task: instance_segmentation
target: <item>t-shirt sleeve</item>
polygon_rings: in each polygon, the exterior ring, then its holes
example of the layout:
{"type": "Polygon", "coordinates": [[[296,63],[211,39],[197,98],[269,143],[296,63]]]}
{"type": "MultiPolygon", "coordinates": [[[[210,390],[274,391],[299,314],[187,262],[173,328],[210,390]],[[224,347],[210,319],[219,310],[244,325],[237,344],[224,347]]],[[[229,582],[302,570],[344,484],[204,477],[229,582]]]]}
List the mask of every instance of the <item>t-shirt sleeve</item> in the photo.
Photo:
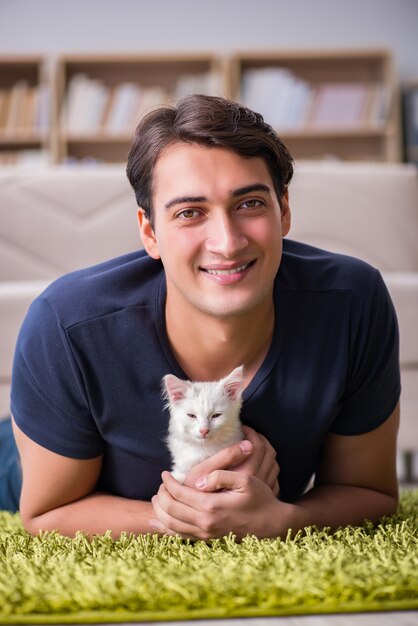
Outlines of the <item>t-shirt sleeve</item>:
{"type": "Polygon", "coordinates": [[[90,410],[87,396],[83,383],[83,378],[72,351],[65,332],[55,312],[47,300],[40,296],[32,304],[21,328],[16,345],[12,376],[11,407],[12,413],[18,427],[30,438],[45,448],[64,456],[82,459],[99,456],[103,451],[103,442],[90,410]]]}
{"type": "Polygon", "coordinates": [[[391,415],[399,399],[401,387],[400,382],[399,351],[399,337],[397,320],[395,310],[386,286],[379,272],[375,271],[373,278],[365,296],[363,305],[358,307],[359,313],[352,312],[350,347],[350,362],[347,375],[347,382],[340,411],[332,425],[332,432],[343,435],[355,435],[368,432],[378,427],[391,415]]]}

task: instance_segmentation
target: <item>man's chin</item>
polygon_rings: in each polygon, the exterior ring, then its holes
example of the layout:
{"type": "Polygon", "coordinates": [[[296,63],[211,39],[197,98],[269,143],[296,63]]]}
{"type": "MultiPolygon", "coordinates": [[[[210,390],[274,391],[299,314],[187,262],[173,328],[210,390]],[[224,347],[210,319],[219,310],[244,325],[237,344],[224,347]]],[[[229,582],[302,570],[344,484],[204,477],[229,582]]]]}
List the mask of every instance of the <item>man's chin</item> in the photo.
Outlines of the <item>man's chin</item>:
{"type": "Polygon", "coordinates": [[[209,317],[227,321],[227,320],[236,318],[244,315],[252,311],[257,308],[257,303],[247,301],[233,302],[229,301],[220,303],[200,302],[199,307],[201,311],[209,317]]]}

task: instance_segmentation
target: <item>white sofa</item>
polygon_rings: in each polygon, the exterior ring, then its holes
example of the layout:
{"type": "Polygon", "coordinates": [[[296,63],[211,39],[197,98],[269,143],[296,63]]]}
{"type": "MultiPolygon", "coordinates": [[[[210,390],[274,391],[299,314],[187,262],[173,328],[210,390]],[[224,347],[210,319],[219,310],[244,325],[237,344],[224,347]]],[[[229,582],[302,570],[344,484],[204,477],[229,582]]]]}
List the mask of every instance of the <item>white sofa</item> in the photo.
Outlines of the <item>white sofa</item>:
{"type": "MultiPolygon", "coordinates": [[[[101,166],[97,167],[55,167],[30,171],[23,169],[0,169],[0,415],[8,412],[10,376],[13,352],[18,330],[29,303],[46,284],[63,273],[133,250],[141,245],[137,231],[135,198],[127,180],[123,166],[101,166]]],[[[301,163],[296,165],[295,177],[290,187],[290,205],[293,213],[291,237],[333,250],[354,255],[367,260],[382,271],[396,307],[401,331],[402,409],[399,449],[403,451],[418,451],[418,174],[412,166],[377,164],[301,163]]]]}

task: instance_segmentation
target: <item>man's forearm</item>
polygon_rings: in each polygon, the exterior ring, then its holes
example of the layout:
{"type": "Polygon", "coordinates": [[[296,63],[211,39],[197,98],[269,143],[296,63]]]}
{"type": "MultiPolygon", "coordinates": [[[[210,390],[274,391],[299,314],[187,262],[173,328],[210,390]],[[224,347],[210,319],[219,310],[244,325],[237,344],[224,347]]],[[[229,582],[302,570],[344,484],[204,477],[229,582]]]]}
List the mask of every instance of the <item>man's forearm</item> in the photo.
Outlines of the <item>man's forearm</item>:
{"type": "Polygon", "coordinates": [[[341,526],[362,524],[366,519],[376,522],[385,515],[390,515],[395,512],[398,501],[397,495],[392,495],[365,488],[342,485],[319,485],[310,490],[298,501],[291,505],[287,521],[287,526],[295,531],[299,530],[307,526],[314,525],[318,527],[329,527],[335,529],[341,526]]]}
{"type": "Polygon", "coordinates": [[[103,533],[107,530],[112,530],[112,538],[117,539],[123,531],[136,534],[150,532],[149,521],[152,516],[152,506],[150,502],[140,501],[125,498],[104,493],[93,493],[78,500],[29,519],[23,519],[26,528],[32,534],[36,534],[40,530],[58,530],[61,534],[73,537],[78,529],[90,535],[103,533]]]}

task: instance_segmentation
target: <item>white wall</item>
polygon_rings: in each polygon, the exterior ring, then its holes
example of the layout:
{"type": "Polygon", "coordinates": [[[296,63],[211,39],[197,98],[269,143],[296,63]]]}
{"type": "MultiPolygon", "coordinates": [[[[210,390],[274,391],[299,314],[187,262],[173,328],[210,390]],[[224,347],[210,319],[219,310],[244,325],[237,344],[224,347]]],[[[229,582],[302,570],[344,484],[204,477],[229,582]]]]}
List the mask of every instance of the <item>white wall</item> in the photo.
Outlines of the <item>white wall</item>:
{"type": "Polygon", "coordinates": [[[107,52],[210,51],[226,53],[234,50],[324,47],[387,47],[393,50],[397,72],[402,80],[418,76],[418,0],[0,0],[0,54],[30,52],[38,52],[51,56],[61,53],[80,52],[107,52]]]}

